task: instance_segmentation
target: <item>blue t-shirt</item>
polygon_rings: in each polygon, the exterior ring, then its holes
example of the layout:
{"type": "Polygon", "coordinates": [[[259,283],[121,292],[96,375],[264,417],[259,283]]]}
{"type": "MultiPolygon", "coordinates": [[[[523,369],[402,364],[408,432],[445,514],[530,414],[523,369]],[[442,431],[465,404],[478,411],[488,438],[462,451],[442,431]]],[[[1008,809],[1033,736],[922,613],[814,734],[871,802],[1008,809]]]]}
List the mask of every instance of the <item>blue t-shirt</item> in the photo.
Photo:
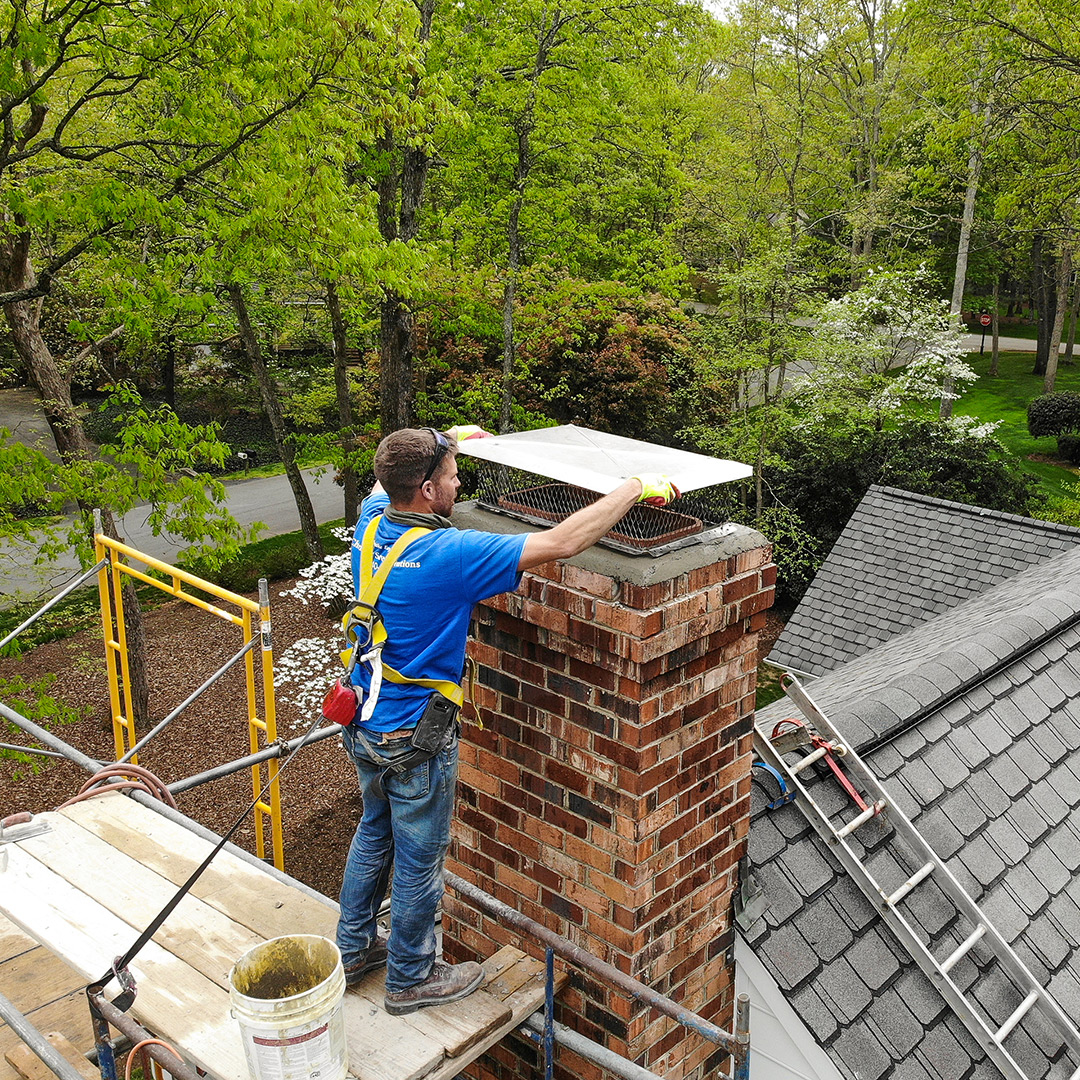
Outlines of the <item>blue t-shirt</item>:
{"type": "MultiPolygon", "coordinates": [[[[521,578],[517,568],[527,535],[501,535],[471,530],[435,529],[411,543],[389,574],[376,602],[388,635],[382,660],[405,676],[460,682],[472,609],[477,601],[517,588],[521,578]]],[[[416,725],[432,690],[407,684],[394,684],[384,679],[373,715],[364,730],[382,733],[416,725]]],[[[386,493],[375,493],[364,500],[351,547],[354,591],[359,592],[359,569],[362,538],[370,521],[390,504],[386,493]]],[[[388,522],[384,516],[376,530],[373,565],[378,569],[392,545],[408,528],[388,522]]],[[[371,681],[368,665],[356,665],[352,681],[366,691],[371,681]]]]}

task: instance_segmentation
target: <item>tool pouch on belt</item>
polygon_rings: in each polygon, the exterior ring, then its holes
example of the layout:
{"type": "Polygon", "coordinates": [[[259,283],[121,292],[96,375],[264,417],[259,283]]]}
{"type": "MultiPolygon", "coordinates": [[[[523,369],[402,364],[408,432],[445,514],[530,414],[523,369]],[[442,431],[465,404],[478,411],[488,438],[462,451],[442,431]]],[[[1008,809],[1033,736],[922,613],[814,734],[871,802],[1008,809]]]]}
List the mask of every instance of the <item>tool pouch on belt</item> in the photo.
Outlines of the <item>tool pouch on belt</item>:
{"type": "Polygon", "coordinates": [[[417,765],[429,760],[438,754],[450,741],[456,729],[459,706],[438,692],[433,692],[411,736],[409,745],[414,749],[412,753],[387,766],[374,780],[371,786],[371,793],[382,800],[386,798],[383,783],[388,772],[400,775],[417,765]]]}

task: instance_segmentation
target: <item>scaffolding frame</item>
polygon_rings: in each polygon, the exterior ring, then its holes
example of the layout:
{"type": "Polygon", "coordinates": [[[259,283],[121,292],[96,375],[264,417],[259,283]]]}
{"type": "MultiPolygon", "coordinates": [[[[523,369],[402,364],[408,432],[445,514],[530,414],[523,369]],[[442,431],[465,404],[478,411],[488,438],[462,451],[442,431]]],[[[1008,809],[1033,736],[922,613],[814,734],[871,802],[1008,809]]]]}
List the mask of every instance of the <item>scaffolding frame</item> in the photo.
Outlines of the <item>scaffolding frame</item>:
{"type": "MultiPolygon", "coordinates": [[[[239,661],[244,659],[249,753],[256,756],[263,747],[278,743],[274,690],[272,629],[267,579],[259,580],[259,601],[253,601],[104,535],[99,511],[95,511],[95,555],[116,761],[138,764],[138,751],[239,661]],[[241,630],[242,648],[141,740],[136,739],[134,710],[132,705],[129,655],[122,596],[124,574],[194,606],[241,630]],[[259,668],[264,713],[259,715],[254,652],[258,645],[260,652],[259,668]],[[234,613],[189,591],[193,588],[239,610],[234,613]],[[131,559],[143,565],[144,569],[131,565],[131,559]],[[163,575],[166,580],[153,576],[153,572],[163,575]],[[258,636],[253,625],[258,618],[258,636]]],[[[276,755],[250,763],[254,807],[256,856],[266,858],[265,824],[269,821],[273,864],[279,871],[285,868],[280,786],[276,781],[281,763],[276,755]],[[267,798],[258,798],[265,787],[267,798]]]]}

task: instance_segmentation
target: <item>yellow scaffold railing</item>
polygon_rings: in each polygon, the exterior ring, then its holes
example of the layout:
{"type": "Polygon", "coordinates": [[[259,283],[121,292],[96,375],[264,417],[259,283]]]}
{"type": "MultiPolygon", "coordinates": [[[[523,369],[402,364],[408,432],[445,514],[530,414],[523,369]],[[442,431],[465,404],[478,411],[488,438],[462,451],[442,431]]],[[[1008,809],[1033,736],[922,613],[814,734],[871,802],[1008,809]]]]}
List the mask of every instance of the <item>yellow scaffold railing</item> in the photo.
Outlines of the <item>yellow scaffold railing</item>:
{"type": "MultiPolygon", "coordinates": [[[[250,753],[260,751],[260,735],[265,739],[264,746],[277,742],[271,626],[268,592],[262,582],[257,603],[110,538],[97,530],[95,534],[96,559],[105,565],[97,572],[116,758],[137,763],[135,722],[132,702],[129,661],[122,597],[123,574],[159,589],[239,628],[242,632],[246,681],[247,713],[250,753]],[[264,711],[260,719],[256,691],[253,617],[258,617],[262,692],[264,711]],[[235,614],[185,590],[186,585],[239,609],[235,614]],[[147,569],[138,569],[125,560],[136,560],[147,569]],[[156,571],[169,580],[151,576],[150,571],[156,571]]],[[[281,764],[276,757],[251,765],[253,798],[268,784],[268,798],[259,798],[255,804],[256,856],[265,858],[264,824],[269,817],[274,866],[284,870],[280,785],[275,782],[281,764]],[[267,770],[265,780],[261,772],[264,764],[267,770]]]]}

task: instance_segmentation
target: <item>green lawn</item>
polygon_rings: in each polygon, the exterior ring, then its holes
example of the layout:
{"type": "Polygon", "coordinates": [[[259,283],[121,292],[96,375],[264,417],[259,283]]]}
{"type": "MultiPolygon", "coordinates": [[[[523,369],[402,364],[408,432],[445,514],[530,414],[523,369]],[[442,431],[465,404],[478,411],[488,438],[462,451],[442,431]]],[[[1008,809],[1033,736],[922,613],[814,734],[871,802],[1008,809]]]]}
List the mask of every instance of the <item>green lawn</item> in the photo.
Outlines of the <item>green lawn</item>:
{"type": "MultiPolygon", "coordinates": [[[[1076,467],[1064,467],[1030,458],[1042,456],[1052,458],[1056,456],[1056,437],[1032,438],[1027,431],[1027,406],[1030,400],[1043,393],[1043,376],[1032,374],[1035,354],[1026,352],[1001,352],[998,375],[992,378],[988,375],[990,356],[988,351],[985,355],[971,354],[969,360],[980,378],[955,405],[955,414],[974,416],[984,421],[1000,420],[996,435],[1003,445],[1020,459],[1024,467],[1037,476],[1048,494],[1059,497],[1066,494],[1068,486],[1076,483],[1079,475],[1076,467]]],[[[1055,390],[1080,391],[1080,363],[1059,366],[1055,390]]]]}

